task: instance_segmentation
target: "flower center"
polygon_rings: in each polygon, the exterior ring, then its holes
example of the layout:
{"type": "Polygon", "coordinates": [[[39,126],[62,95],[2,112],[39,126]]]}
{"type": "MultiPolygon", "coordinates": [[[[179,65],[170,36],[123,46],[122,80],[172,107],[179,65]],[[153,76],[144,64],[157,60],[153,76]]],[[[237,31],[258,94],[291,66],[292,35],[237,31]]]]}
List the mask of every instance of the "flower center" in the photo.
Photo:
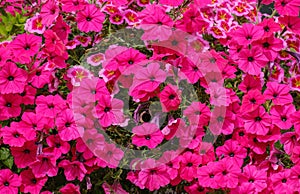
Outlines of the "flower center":
{"type": "Polygon", "coordinates": [[[6,107],[11,107],[13,105],[9,102],[7,102],[6,105],[6,107]]]}
{"type": "Polygon", "coordinates": [[[14,77],[13,76],[9,76],[7,79],[10,81],[13,81],[14,79],[14,77]]]}
{"type": "Polygon", "coordinates": [[[9,182],[7,181],[5,181],[4,184],[4,186],[9,186],[9,182]]]}
{"type": "Polygon", "coordinates": [[[92,19],[89,15],[87,18],[86,16],[86,21],[88,21],[88,22],[92,20],[92,19]]]}
{"type": "Polygon", "coordinates": [[[252,57],[248,57],[248,61],[251,62],[255,61],[254,60],[254,58],[252,57]]]}
{"type": "Polygon", "coordinates": [[[105,107],[104,112],[106,113],[110,111],[110,107],[105,107]]]}
{"type": "Polygon", "coordinates": [[[150,135],[146,135],[145,138],[146,140],[150,140],[151,138],[151,136],[150,135]]]}
{"type": "Polygon", "coordinates": [[[170,101],[171,100],[175,98],[175,95],[171,94],[169,97],[170,101]]]}
{"type": "Polygon", "coordinates": [[[255,121],[261,121],[262,119],[262,118],[258,116],[258,117],[255,118],[255,121]]]}

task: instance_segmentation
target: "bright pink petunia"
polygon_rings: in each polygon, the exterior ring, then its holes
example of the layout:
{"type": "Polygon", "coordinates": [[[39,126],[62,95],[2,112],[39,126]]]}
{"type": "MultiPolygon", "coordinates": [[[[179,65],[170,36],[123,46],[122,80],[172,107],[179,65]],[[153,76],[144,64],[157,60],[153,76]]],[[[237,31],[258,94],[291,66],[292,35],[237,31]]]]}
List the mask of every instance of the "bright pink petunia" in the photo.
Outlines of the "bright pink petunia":
{"type": "Polygon", "coordinates": [[[57,159],[53,154],[45,152],[37,156],[37,160],[30,164],[29,166],[32,170],[32,171],[35,176],[35,177],[40,178],[46,176],[53,177],[57,175],[58,169],[56,162],[57,159]]]}
{"type": "Polygon", "coordinates": [[[260,78],[258,76],[254,76],[247,74],[243,79],[241,83],[239,84],[238,89],[245,93],[249,92],[250,90],[254,90],[256,89],[261,90],[262,88],[262,84],[260,78]]]}
{"type": "Polygon", "coordinates": [[[300,34],[300,18],[297,16],[282,16],[284,17],[279,17],[279,19],[278,19],[280,24],[284,25],[288,30],[297,34],[300,34]]]}
{"type": "Polygon", "coordinates": [[[7,194],[14,194],[18,193],[18,187],[21,186],[21,181],[18,175],[13,173],[10,169],[1,169],[0,172],[0,193],[7,194]]]}
{"type": "Polygon", "coordinates": [[[202,162],[201,158],[198,154],[194,153],[187,151],[189,152],[186,152],[180,156],[180,165],[179,174],[181,178],[188,181],[192,181],[193,179],[197,177],[197,175],[195,172],[197,171],[198,167],[201,163],[202,162]]]}
{"type": "Polygon", "coordinates": [[[60,113],[64,108],[65,110],[66,106],[65,102],[60,95],[56,94],[57,95],[42,96],[44,95],[36,97],[36,102],[37,106],[36,109],[36,113],[39,114],[45,115],[47,117],[52,118],[56,117],[58,113],[60,113]]]}
{"type": "Polygon", "coordinates": [[[187,78],[188,82],[192,84],[196,83],[199,79],[203,77],[203,71],[202,73],[203,67],[200,67],[201,63],[197,62],[195,63],[190,60],[186,57],[184,57],[181,59],[182,67],[180,70],[184,73],[187,78]]]}
{"type": "Polygon", "coordinates": [[[57,135],[51,135],[47,137],[46,141],[49,147],[52,148],[53,148],[53,152],[59,152],[59,155],[63,154],[67,154],[69,152],[70,148],[70,144],[68,142],[64,141],[57,135]]]}
{"type": "Polygon", "coordinates": [[[297,111],[290,115],[291,119],[291,121],[293,124],[295,128],[295,130],[298,134],[300,131],[300,110],[297,111]]]}
{"type": "Polygon", "coordinates": [[[22,103],[25,105],[33,105],[35,100],[36,90],[35,88],[29,85],[27,85],[22,93],[20,93],[20,95],[22,98],[22,103]]]}
{"type": "Polygon", "coordinates": [[[102,149],[97,149],[95,152],[96,156],[107,163],[108,167],[112,168],[116,168],[118,165],[120,161],[123,157],[124,156],[124,152],[120,149],[115,146],[115,144],[108,144],[106,143],[103,147],[102,149]]]}
{"type": "Polygon", "coordinates": [[[241,108],[241,112],[250,112],[255,110],[256,109],[266,101],[264,96],[263,96],[259,90],[255,89],[256,90],[251,90],[245,95],[243,97],[241,108]]]}
{"type": "Polygon", "coordinates": [[[183,111],[184,115],[188,118],[189,122],[194,125],[207,125],[209,121],[211,113],[210,114],[210,109],[204,104],[203,104],[200,102],[193,102],[183,111]]]}
{"type": "Polygon", "coordinates": [[[160,164],[156,161],[154,159],[150,158],[151,159],[146,159],[146,160],[142,162],[141,167],[142,168],[140,172],[138,174],[138,180],[140,183],[140,184],[151,191],[157,190],[161,187],[165,186],[166,185],[170,182],[169,177],[169,176],[166,170],[166,166],[164,164],[160,164]]]}
{"type": "Polygon", "coordinates": [[[262,22],[258,24],[258,26],[262,26],[264,31],[264,36],[262,37],[269,37],[273,35],[275,31],[276,32],[281,30],[281,29],[280,25],[274,21],[274,18],[264,18],[262,22]]]}
{"type": "Polygon", "coordinates": [[[62,10],[65,12],[69,12],[78,11],[84,9],[84,8],[87,4],[87,2],[83,0],[63,0],[61,1],[62,3],[62,10]]]}
{"type": "Polygon", "coordinates": [[[243,162],[247,155],[247,150],[240,145],[239,144],[237,141],[231,140],[227,140],[223,146],[217,147],[216,152],[216,154],[220,157],[228,158],[232,158],[232,161],[237,164],[235,165],[242,166],[243,162]]]}
{"type": "Polygon", "coordinates": [[[139,14],[141,21],[141,27],[144,31],[144,33],[142,36],[142,40],[159,40],[161,41],[166,40],[171,36],[172,32],[171,28],[173,24],[173,22],[169,15],[167,15],[164,9],[160,6],[153,4],[152,4],[148,6],[141,12],[139,14]]]}
{"type": "Polygon", "coordinates": [[[100,119],[99,120],[102,127],[107,127],[113,124],[119,124],[123,122],[124,122],[123,108],[124,104],[122,100],[117,99],[107,95],[101,95],[99,98],[99,103],[96,105],[95,110],[95,116],[100,119]]]}
{"type": "Polygon", "coordinates": [[[286,130],[291,128],[293,124],[291,121],[291,114],[292,114],[296,111],[294,106],[292,104],[288,104],[283,106],[276,105],[271,107],[270,113],[271,115],[272,123],[282,129],[286,129],[286,130]]]}
{"type": "Polygon", "coordinates": [[[130,194],[123,189],[121,184],[117,181],[116,181],[111,185],[109,185],[109,184],[105,182],[102,186],[103,190],[104,190],[105,194],[115,194],[113,193],[122,194],[130,194]]]}
{"type": "Polygon", "coordinates": [[[277,173],[274,173],[270,178],[274,191],[281,191],[276,193],[285,193],[290,194],[294,193],[290,190],[290,183],[291,179],[290,176],[291,172],[290,169],[286,169],[282,171],[277,173]]]}
{"type": "Polygon", "coordinates": [[[22,98],[19,95],[15,94],[6,94],[4,95],[0,95],[0,120],[6,120],[12,117],[16,117],[20,115],[21,111],[21,102],[22,98]]]}
{"type": "Polygon", "coordinates": [[[261,39],[261,38],[264,34],[264,31],[262,27],[261,26],[257,26],[253,24],[247,23],[246,23],[240,28],[239,28],[233,32],[233,39],[237,41],[237,43],[245,45],[251,44],[253,41],[261,39]]]}
{"type": "Polygon", "coordinates": [[[76,18],[78,29],[84,32],[88,32],[92,31],[99,32],[102,30],[102,24],[105,19],[105,15],[101,12],[99,8],[92,4],[87,4],[84,9],[79,11],[76,18]]]}
{"type": "Polygon", "coordinates": [[[128,48],[130,49],[125,50],[115,57],[115,59],[118,64],[118,69],[119,69],[121,73],[125,73],[126,75],[130,73],[134,73],[138,72],[141,67],[141,65],[145,65],[142,63],[145,59],[146,61],[146,55],[145,55],[141,53],[137,50],[132,48],[128,48]]]}
{"type": "Polygon", "coordinates": [[[288,85],[284,84],[280,84],[276,82],[268,82],[266,85],[267,87],[265,91],[264,90],[264,95],[267,100],[272,100],[273,104],[278,105],[282,105],[289,104],[293,102],[293,99],[290,93],[290,88],[288,85]]]}
{"type": "Polygon", "coordinates": [[[230,158],[225,158],[219,161],[218,161],[215,168],[216,168],[216,179],[218,183],[221,188],[236,188],[236,187],[238,184],[238,179],[240,175],[241,170],[232,160],[234,159],[230,158]]]}
{"type": "Polygon", "coordinates": [[[200,185],[203,187],[207,187],[214,188],[214,189],[219,188],[218,181],[217,183],[217,178],[216,174],[217,174],[216,168],[217,164],[214,162],[209,162],[207,165],[200,167],[197,170],[197,176],[199,184],[200,185]]]}
{"type": "Polygon", "coordinates": [[[261,71],[261,68],[265,67],[269,61],[263,53],[260,47],[253,47],[250,49],[244,49],[239,53],[239,57],[238,64],[239,68],[245,72],[246,72],[251,75],[259,75],[261,71]]]}
{"type": "Polygon", "coordinates": [[[245,124],[244,125],[245,129],[248,133],[260,135],[265,135],[268,133],[270,125],[271,125],[271,119],[269,115],[262,106],[259,106],[257,109],[251,112],[249,112],[244,115],[243,116],[245,124]]]}
{"type": "Polygon", "coordinates": [[[82,163],[78,161],[74,161],[70,162],[69,160],[62,160],[58,165],[58,166],[63,168],[64,169],[64,173],[67,180],[69,181],[76,180],[74,179],[78,178],[78,180],[82,181],[85,176],[85,175],[87,172],[87,171],[82,163]]]}
{"type": "Polygon", "coordinates": [[[11,123],[10,127],[7,126],[0,129],[0,135],[3,139],[3,142],[8,145],[18,147],[22,147],[26,141],[29,141],[34,140],[36,135],[34,130],[30,129],[25,129],[20,126],[18,122],[15,122],[11,123]]]}
{"type": "Polygon", "coordinates": [[[243,168],[243,172],[239,177],[239,182],[241,183],[241,187],[247,187],[249,184],[254,186],[256,191],[256,192],[260,192],[266,188],[267,186],[267,173],[266,171],[262,169],[260,170],[254,165],[248,165],[243,168]]]}
{"type": "Polygon", "coordinates": [[[60,189],[59,191],[63,194],[71,194],[69,193],[76,194],[81,194],[80,189],[80,188],[77,184],[77,186],[71,183],[69,183],[67,184],[61,188],[60,189]]]}
{"type": "Polygon", "coordinates": [[[146,122],[142,124],[142,125],[134,127],[131,131],[135,134],[134,135],[132,138],[132,142],[134,145],[141,146],[146,146],[150,148],[150,149],[154,148],[161,143],[164,137],[162,133],[159,129],[156,124],[152,123],[146,123],[146,122]]]}
{"type": "Polygon", "coordinates": [[[181,89],[180,91],[176,86],[169,84],[168,84],[162,91],[159,96],[160,100],[162,104],[162,108],[164,112],[168,112],[172,110],[177,110],[179,106],[181,101],[181,96],[180,98],[181,93],[181,89]]]}
{"type": "Polygon", "coordinates": [[[52,28],[52,29],[64,43],[67,43],[68,39],[68,35],[70,34],[71,30],[70,31],[70,26],[65,22],[64,21],[62,16],[59,16],[57,19],[56,23],[55,24],[52,28]]]}
{"type": "Polygon", "coordinates": [[[262,48],[264,55],[269,59],[267,60],[273,61],[276,59],[279,54],[279,51],[283,49],[283,41],[280,39],[276,38],[272,36],[270,36],[257,41],[253,42],[253,46],[258,46],[262,48]]]}
{"type": "Polygon", "coordinates": [[[39,194],[41,190],[47,181],[47,176],[45,176],[40,178],[34,177],[36,176],[32,173],[31,169],[29,169],[21,172],[20,176],[22,181],[22,185],[20,190],[23,192],[28,193],[30,192],[32,194],[39,194]]]}
{"type": "Polygon", "coordinates": [[[74,140],[80,137],[80,134],[75,122],[73,112],[71,109],[66,109],[58,114],[56,121],[56,122],[58,133],[60,137],[63,141],[67,141],[74,140]]]}
{"type": "Polygon", "coordinates": [[[12,155],[14,158],[14,162],[18,168],[25,168],[30,164],[36,160],[37,146],[34,141],[28,141],[24,143],[23,147],[10,147],[12,155]]]}
{"type": "Polygon", "coordinates": [[[275,0],[274,8],[275,6],[275,8],[281,16],[282,15],[297,16],[297,17],[299,16],[299,12],[300,0],[275,0]]]}
{"type": "Polygon", "coordinates": [[[42,23],[47,26],[50,26],[52,24],[59,14],[59,8],[56,1],[54,0],[48,0],[42,7],[40,13],[40,14],[42,18],[42,23]]]}
{"type": "Polygon", "coordinates": [[[36,87],[37,88],[42,88],[47,84],[49,83],[51,79],[52,71],[47,70],[45,66],[42,66],[38,67],[38,65],[34,65],[31,70],[28,77],[28,82],[32,84],[32,86],[36,87]]]}
{"type": "Polygon", "coordinates": [[[27,72],[24,70],[18,67],[17,66],[16,64],[11,62],[7,62],[0,72],[0,92],[1,94],[16,93],[22,93],[26,84],[27,78],[27,72]]]}
{"type": "Polygon", "coordinates": [[[165,5],[174,6],[178,6],[182,4],[183,2],[183,0],[159,0],[160,3],[165,5]]]}
{"type": "Polygon", "coordinates": [[[52,30],[48,29],[43,34],[43,35],[45,38],[45,46],[43,50],[43,51],[47,53],[54,58],[54,56],[64,56],[66,53],[66,48],[64,42],[63,44],[63,40],[61,40],[57,34],[57,33],[52,30]]]}
{"type": "Polygon", "coordinates": [[[18,59],[17,62],[27,63],[31,61],[31,57],[35,55],[36,55],[40,48],[42,41],[41,37],[31,34],[20,34],[15,38],[9,46],[12,50],[15,57],[16,58],[18,59]]]}

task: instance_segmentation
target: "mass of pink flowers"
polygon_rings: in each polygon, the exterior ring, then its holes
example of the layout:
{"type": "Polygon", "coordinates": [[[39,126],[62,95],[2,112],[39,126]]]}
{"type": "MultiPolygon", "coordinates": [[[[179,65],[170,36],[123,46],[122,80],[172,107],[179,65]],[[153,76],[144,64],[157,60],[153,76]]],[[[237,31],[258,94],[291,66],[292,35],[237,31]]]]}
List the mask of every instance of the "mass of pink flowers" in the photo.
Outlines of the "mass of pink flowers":
{"type": "Polygon", "coordinates": [[[295,194],[300,192],[300,0],[76,0],[0,0],[0,194],[39,193],[83,194],[92,193],[118,194],[135,193],[180,193],[199,194],[203,193],[264,194],[295,194]]]}

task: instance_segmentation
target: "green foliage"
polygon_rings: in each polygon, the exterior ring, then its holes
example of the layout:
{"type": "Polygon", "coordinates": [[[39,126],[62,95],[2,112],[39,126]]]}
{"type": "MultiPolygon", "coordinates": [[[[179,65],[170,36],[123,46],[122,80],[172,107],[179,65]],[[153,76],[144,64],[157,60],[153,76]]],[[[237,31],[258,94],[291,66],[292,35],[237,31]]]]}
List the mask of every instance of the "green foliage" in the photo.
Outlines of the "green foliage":
{"type": "Polygon", "coordinates": [[[5,147],[1,147],[0,150],[0,166],[2,169],[2,166],[8,167],[8,168],[12,169],[14,162],[13,163],[13,158],[10,153],[10,150],[9,149],[5,147]]]}
{"type": "Polygon", "coordinates": [[[24,32],[24,23],[26,22],[27,18],[24,14],[23,10],[21,14],[16,12],[15,13],[14,15],[10,13],[5,13],[2,8],[0,8],[1,9],[0,11],[2,15],[0,17],[0,22],[1,20],[0,27],[0,41],[6,40],[10,40],[12,36],[16,34],[20,34],[24,32]]]}

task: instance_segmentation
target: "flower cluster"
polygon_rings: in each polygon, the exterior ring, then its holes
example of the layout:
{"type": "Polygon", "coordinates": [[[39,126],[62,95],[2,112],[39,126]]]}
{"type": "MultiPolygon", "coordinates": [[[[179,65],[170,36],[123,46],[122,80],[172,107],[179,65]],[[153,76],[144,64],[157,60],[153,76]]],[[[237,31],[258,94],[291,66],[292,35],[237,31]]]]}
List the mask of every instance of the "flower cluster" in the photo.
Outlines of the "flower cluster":
{"type": "Polygon", "coordinates": [[[131,193],[180,191],[194,194],[214,192],[231,193],[300,193],[300,19],[299,14],[300,0],[193,0],[94,0],[56,0],[34,1],[17,0],[0,2],[0,76],[0,193],[18,193],[47,194],[59,192],[63,194],[76,193],[131,193]]]}

